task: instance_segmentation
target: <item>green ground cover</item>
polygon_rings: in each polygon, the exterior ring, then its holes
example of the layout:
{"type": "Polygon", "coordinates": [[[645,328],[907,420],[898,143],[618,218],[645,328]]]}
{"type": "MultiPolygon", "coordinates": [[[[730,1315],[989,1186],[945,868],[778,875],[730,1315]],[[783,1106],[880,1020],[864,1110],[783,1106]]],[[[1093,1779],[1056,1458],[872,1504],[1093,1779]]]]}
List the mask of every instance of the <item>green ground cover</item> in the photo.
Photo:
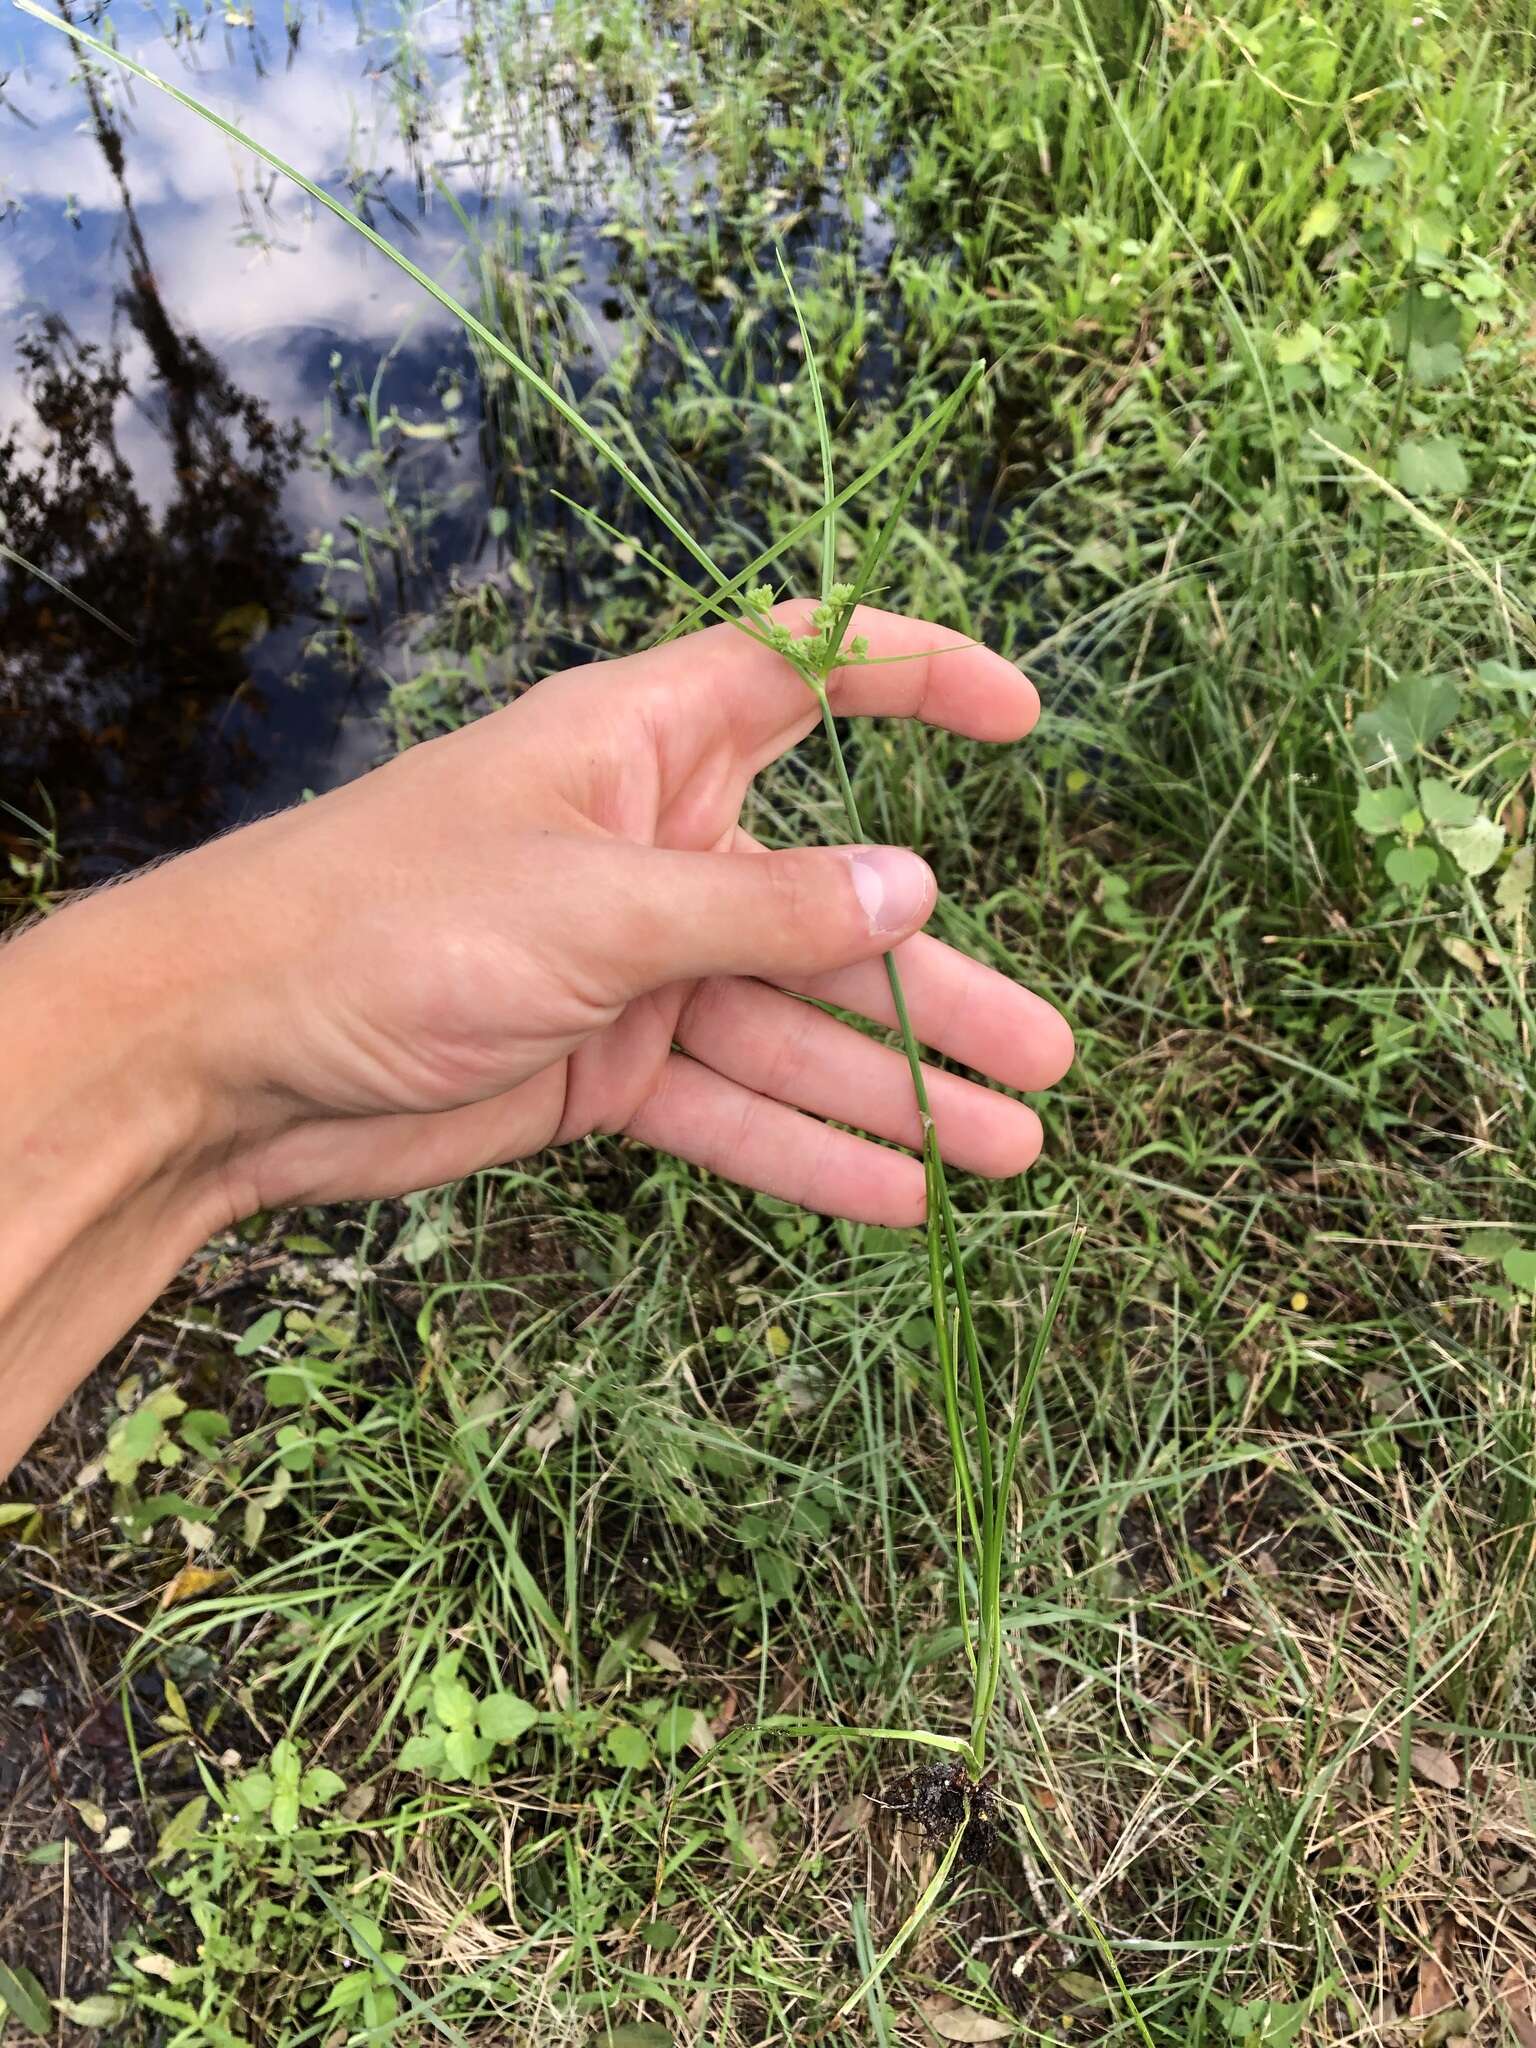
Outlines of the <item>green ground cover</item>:
{"type": "MultiPolygon", "coordinates": [[[[127,1682],[127,1779],[85,1749],[13,1830],[30,1887],[0,1943],[50,1990],[77,1886],[69,1993],[122,2042],[720,2043],[1089,2040],[1168,2043],[1536,2042],[1536,1773],[1530,1757],[1536,1204],[1531,1194],[1532,422],[1533,16],[1518,5],[1193,9],[1074,4],[653,9],[587,2],[534,21],[500,5],[465,12],[484,132],[552,178],[622,148],[602,235],[632,337],[611,362],[594,357],[559,238],[479,232],[465,275],[480,314],[604,429],[731,574],[816,508],[822,479],[807,347],[774,252],[787,252],[843,478],[861,475],[986,359],[890,539],[877,596],[969,630],[1024,662],[1048,700],[1039,735],[1007,758],[925,732],[855,732],[849,769],[870,834],[921,846],[945,885],[935,930],[1029,980],[1072,1018],[1080,1060],[1044,1108],[1047,1153],[1023,1184],[955,1190],[991,1401],[1006,1421],[1071,1232],[1083,1245],[1030,1405],[1004,1550],[996,1853],[952,1876],[934,1914],[850,2019],[832,2022],[933,1873],[934,1849],[879,1806],[914,1753],[760,1725],[777,1717],[970,1734],[950,1462],[921,1244],[789,1212],[632,1149],[597,1144],[373,1212],[262,1217],[208,1253],[23,1469],[9,1525],[14,1669],[67,1653],[83,1698],[127,1682]]],[[[562,660],[629,649],[686,609],[647,554],[665,538],[614,494],[583,441],[485,361],[485,432],[497,450],[504,566],[420,621],[392,715],[402,745],[459,721],[562,660]],[[621,526],[617,546],[556,492],[621,526]]],[[[843,836],[832,762],[812,743],[763,785],[754,828],[774,840],[843,836]]],[[[893,505],[882,481],[843,514],[848,565],[893,505]]],[[[419,516],[382,500],[381,551],[419,516]]],[[[779,571],[816,585],[814,536],[779,571]]]]}

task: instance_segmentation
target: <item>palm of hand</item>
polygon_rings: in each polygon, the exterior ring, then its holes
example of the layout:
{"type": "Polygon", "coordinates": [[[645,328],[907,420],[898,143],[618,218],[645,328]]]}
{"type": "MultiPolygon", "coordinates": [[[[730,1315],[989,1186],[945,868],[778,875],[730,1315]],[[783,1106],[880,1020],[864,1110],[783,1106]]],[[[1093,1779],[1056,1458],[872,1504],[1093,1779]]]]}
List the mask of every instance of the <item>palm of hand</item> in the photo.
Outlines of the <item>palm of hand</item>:
{"type": "MultiPolygon", "coordinates": [[[[762,862],[738,821],[753,776],[818,723],[815,700],[781,659],[723,626],[640,656],[550,678],[505,710],[281,821],[278,838],[342,887],[355,871],[375,898],[353,915],[291,1064],[298,1111],[251,1158],[258,1202],[380,1194],[436,1183],[594,1131],[620,1131],[809,1206],[886,1222],[915,1222],[923,1204],[916,1160],[821,1121],[830,1116],[909,1147],[919,1137],[904,1058],[784,990],[890,1022],[890,998],[877,942],[831,938],[824,855],[811,881],[790,863],[762,862]],[[742,927],[729,899],[745,861],[758,889],[780,872],[764,916],[786,928],[777,942],[742,927]]],[[[1016,1088],[1047,1087],[1071,1060],[1071,1036],[1055,1012],[1009,980],[919,936],[898,947],[918,1036],[1016,1088]]],[[[832,684],[840,709],[915,715],[985,738],[1012,738],[1033,724],[1035,693],[1010,665],[931,626],[871,613],[857,622],[892,664],[845,671],[832,684]]],[[[1039,1149],[1039,1124],[1029,1108],[953,1075],[929,1078],[940,1144],[957,1163],[985,1172],[1017,1172],[1039,1149]]]]}

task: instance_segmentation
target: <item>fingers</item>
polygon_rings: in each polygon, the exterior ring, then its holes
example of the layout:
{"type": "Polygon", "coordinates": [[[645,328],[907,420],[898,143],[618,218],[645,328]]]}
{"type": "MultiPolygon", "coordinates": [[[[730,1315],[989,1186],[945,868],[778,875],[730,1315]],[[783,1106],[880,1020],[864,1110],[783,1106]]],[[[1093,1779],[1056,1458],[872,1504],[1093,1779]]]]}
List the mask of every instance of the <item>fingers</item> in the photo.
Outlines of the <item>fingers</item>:
{"type": "MultiPolygon", "coordinates": [[[[891,950],[902,980],[914,1031],[921,1043],[1011,1088],[1029,1092],[1052,1087],[1069,1071],[1076,1053],[1071,1027],[1055,1007],[1008,977],[927,934],[918,934],[891,950]]],[[[883,956],[821,974],[796,973],[774,977],[780,986],[891,1027],[897,1022],[883,956]]],[[[763,852],[759,842],[739,826],[733,844],[744,852],[763,852]]]]}
{"type": "Polygon", "coordinates": [[[934,906],[937,885],[925,862],[905,849],[873,847],[799,849],[769,854],[682,852],[610,842],[593,842],[582,858],[585,884],[556,923],[558,944],[583,950],[586,980],[617,1001],[676,982],[718,974],[742,974],[772,980],[798,973],[816,974],[882,953],[925,921],[934,906]]]}
{"type": "MultiPolygon", "coordinates": [[[[713,980],[700,984],[680,1016],[676,1037],[685,1050],[720,1075],[818,1117],[834,1119],[920,1152],[923,1142],[907,1059],[897,1048],[877,1043],[807,1003],[749,981],[713,980]]],[[[925,1081],[942,1154],[961,1169],[997,1178],[1026,1171],[1039,1153],[1042,1135],[1039,1119],[1030,1107],[943,1071],[925,1068],[925,1081]]]]}
{"type": "MultiPolygon", "coordinates": [[[[1015,741],[1032,730],[1040,710],[1034,685],[1009,661],[950,629],[861,606],[852,617],[848,638],[867,637],[870,661],[833,672],[828,695],[840,715],[909,717],[984,741],[1015,741]]],[[[734,626],[724,623],[631,658],[625,683],[655,690],[665,702],[680,692],[725,720],[738,757],[749,774],[773,760],[817,722],[818,709],[804,682],[785,659],[734,626]]],[[[774,616],[798,636],[809,628],[811,601],[795,601],[775,608],[774,616]]]]}
{"type": "Polygon", "coordinates": [[[902,1229],[920,1224],[924,1211],[924,1170],[919,1160],[841,1131],[749,1089],[681,1055],[673,1053],[665,1063],[659,1085],[627,1127],[627,1135],[752,1188],[821,1213],[902,1229]]]}
{"type": "MultiPolygon", "coordinates": [[[[935,938],[920,933],[895,949],[893,956],[902,979],[914,1032],[921,1043],[1011,1088],[1032,1092],[1054,1086],[1068,1072],[1074,1057],[1073,1033],[1065,1018],[1048,1001],[935,938]]],[[[884,960],[879,958],[817,975],[776,977],[782,986],[889,1026],[897,1023],[884,960]]]]}

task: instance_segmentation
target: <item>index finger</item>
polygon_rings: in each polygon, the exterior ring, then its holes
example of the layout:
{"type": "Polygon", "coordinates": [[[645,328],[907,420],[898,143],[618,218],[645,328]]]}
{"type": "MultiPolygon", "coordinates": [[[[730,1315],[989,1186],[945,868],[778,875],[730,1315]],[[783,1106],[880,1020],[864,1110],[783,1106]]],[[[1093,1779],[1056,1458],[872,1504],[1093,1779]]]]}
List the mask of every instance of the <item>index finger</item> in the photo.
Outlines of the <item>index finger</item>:
{"type": "MultiPolygon", "coordinates": [[[[1015,741],[1032,730],[1041,709],[1035,687],[1012,662],[949,628],[860,605],[853,614],[846,638],[866,637],[870,661],[838,668],[829,678],[829,699],[839,715],[911,717],[975,739],[1015,741]]],[[[705,707],[726,721],[737,758],[752,775],[806,734],[819,720],[819,709],[807,685],[784,657],[730,624],[723,623],[630,659],[659,691],[686,693],[694,717],[705,707]]],[[[810,630],[814,601],[802,598],[776,606],[771,616],[798,637],[810,630]]]]}

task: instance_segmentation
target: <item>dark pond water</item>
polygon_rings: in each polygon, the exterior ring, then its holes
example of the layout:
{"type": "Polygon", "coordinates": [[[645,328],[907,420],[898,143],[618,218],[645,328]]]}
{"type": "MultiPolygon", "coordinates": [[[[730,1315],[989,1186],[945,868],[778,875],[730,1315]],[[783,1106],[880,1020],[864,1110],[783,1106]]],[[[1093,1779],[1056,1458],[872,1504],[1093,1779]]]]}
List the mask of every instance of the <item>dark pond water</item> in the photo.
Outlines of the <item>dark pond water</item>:
{"type": "MultiPolygon", "coordinates": [[[[72,877],[89,880],[351,776],[380,755],[379,705],[409,656],[401,621],[431,605],[451,573],[461,585],[498,576],[501,543],[490,510],[501,460],[483,430],[472,362],[453,320],[345,227],[167,97],[103,67],[84,79],[68,39],[8,9],[0,17],[0,543],[88,601],[126,640],[59,596],[44,579],[0,558],[0,796],[33,818],[54,814],[72,877]],[[375,572],[325,572],[327,551],[375,572]],[[336,627],[351,636],[351,659],[336,654],[336,627]]],[[[593,374],[625,339],[629,321],[610,281],[615,245],[599,238],[607,163],[623,169],[623,151],[576,148],[541,116],[506,119],[513,64],[500,60],[498,108],[464,54],[471,14],[447,5],[378,16],[255,0],[164,29],[147,7],[118,5],[111,22],[124,50],[247,126],[318,182],[360,207],[425,269],[472,297],[476,284],[455,202],[480,232],[521,223],[533,248],[541,231],[581,259],[563,286],[593,374]]]]}

